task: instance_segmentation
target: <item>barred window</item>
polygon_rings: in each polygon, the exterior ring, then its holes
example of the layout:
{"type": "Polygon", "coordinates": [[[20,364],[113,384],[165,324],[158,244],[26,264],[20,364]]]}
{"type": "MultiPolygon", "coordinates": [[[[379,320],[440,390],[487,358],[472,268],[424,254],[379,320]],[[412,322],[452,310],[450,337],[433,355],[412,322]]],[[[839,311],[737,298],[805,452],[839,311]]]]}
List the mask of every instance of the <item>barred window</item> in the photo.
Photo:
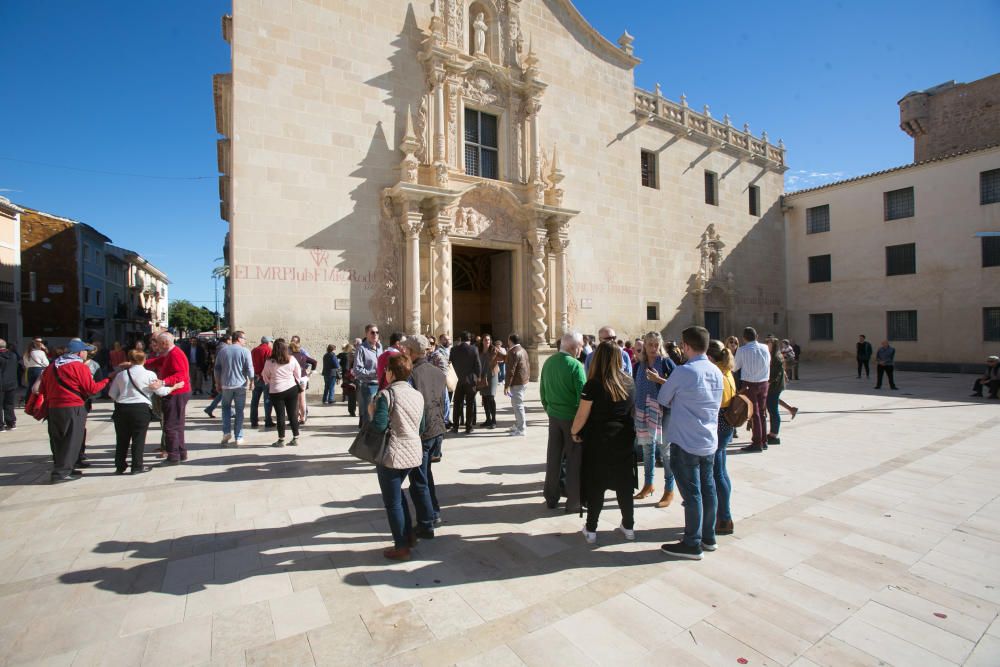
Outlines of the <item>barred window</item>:
{"type": "Polygon", "coordinates": [[[828,204],[815,207],[807,208],[806,211],[807,234],[812,234],[826,232],[830,232],[830,208],[828,204]]]}
{"type": "Polygon", "coordinates": [[[465,113],[465,174],[493,179],[499,179],[498,136],[498,125],[496,116],[466,108],[465,113]]]}
{"type": "Polygon", "coordinates": [[[989,342],[993,342],[1000,341],[1000,307],[987,307],[983,309],[983,331],[984,341],[989,342]]]}
{"type": "Polygon", "coordinates": [[[760,216],[760,191],[758,186],[749,186],[749,214],[752,216],[760,216]]]}
{"type": "Polygon", "coordinates": [[[917,310],[908,310],[906,311],[887,311],[887,338],[891,341],[917,341],[917,310]]]}
{"type": "Polygon", "coordinates": [[[809,283],[830,282],[832,278],[831,263],[831,255],[823,255],[819,256],[813,256],[808,258],[809,283]]]}
{"type": "Polygon", "coordinates": [[[810,336],[811,341],[833,340],[833,315],[830,313],[822,314],[809,314],[810,336]]]}
{"type": "Polygon", "coordinates": [[[655,153],[643,150],[641,153],[641,177],[643,186],[653,188],[658,188],[657,173],[657,157],[655,153]]]}
{"type": "Polygon", "coordinates": [[[886,246],[886,275],[889,276],[911,274],[916,274],[916,258],[915,243],[886,246]]]}
{"type": "Polygon", "coordinates": [[[982,251],[982,267],[984,268],[1000,266],[1000,236],[986,236],[981,237],[982,251]]]}
{"type": "Polygon", "coordinates": [[[648,302],[646,308],[646,319],[652,321],[659,320],[659,302],[648,302]]]}
{"type": "Polygon", "coordinates": [[[705,170],[704,174],[705,188],[705,203],[711,205],[718,205],[718,175],[714,172],[705,170]]]}
{"type": "Polygon", "coordinates": [[[1000,202],[1000,169],[994,169],[980,173],[980,185],[981,205],[1000,202]]]}
{"type": "Polygon", "coordinates": [[[884,193],[884,211],[885,215],[884,219],[887,221],[909,217],[913,217],[915,213],[914,200],[914,189],[910,187],[884,193]]]}

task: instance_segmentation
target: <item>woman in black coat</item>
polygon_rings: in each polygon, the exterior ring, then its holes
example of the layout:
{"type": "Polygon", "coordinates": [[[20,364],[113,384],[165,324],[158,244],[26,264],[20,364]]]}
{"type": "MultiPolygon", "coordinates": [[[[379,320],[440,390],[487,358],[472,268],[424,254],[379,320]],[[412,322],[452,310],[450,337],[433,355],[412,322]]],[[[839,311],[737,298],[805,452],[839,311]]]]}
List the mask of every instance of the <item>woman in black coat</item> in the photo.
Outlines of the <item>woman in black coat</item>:
{"type": "Polygon", "coordinates": [[[607,341],[600,344],[595,351],[587,382],[583,387],[580,404],[570,431],[575,443],[582,443],[581,497],[587,501],[587,520],[582,532],[589,545],[596,543],[597,522],[603,508],[605,491],[609,489],[615,491],[623,520],[617,530],[628,540],[634,540],[634,490],[638,485],[635,451],[634,402],[635,391],[632,378],[621,372],[621,353],[615,342],[607,341]]]}

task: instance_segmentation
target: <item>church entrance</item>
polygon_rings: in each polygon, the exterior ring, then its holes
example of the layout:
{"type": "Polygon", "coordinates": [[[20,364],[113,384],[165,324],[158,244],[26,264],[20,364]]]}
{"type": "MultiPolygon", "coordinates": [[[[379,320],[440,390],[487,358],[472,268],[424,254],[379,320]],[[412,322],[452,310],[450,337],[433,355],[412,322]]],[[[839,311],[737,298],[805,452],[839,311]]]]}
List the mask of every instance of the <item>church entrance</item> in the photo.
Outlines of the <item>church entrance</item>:
{"type": "Polygon", "coordinates": [[[468,331],[475,335],[488,333],[501,340],[514,330],[513,313],[513,252],[504,250],[458,245],[453,245],[452,276],[454,331],[456,335],[463,331],[468,331]]]}
{"type": "Polygon", "coordinates": [[[704,311],[704,317],[705,327],[708,331],[712,339],[722,340],[722,313],[718,311],[704,311]]]}

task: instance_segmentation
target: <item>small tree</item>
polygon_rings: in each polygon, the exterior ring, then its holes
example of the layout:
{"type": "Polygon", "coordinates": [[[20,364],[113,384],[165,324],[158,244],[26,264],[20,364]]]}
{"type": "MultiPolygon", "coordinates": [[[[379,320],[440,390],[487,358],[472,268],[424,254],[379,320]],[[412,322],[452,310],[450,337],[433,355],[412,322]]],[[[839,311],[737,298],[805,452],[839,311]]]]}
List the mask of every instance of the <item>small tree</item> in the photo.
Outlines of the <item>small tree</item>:
{"type": "Polygon", "coordinates": [[[169,310],[169,321],[172,327],[192,332],[199,331],[209,331],[213,329],[216,321],[216,316],[214,312],[204,307],[197,307],[186,300],[175,300],[170,303],[169,310]]]}

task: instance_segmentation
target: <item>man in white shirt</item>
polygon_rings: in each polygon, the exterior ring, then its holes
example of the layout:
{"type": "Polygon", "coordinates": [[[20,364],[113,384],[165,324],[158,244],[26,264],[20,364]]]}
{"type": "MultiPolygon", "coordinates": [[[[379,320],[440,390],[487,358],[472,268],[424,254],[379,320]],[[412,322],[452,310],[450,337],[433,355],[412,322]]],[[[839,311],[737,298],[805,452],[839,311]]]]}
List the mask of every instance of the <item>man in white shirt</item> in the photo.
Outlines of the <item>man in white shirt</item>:
{"type": "Polygon", "coordinates": [[[770,375],[770,352],[766,346],[757,341],[758,334],[753,327],[746,327],[743,332],[744,344],[736,350],[734,371],[741,372],[741,390],[746,389],[747,397],[753,402],[754,410],[751,420],[753,436],[751,445],[741,448],[746,452],[761,452],[766,449],[767,419],[766,404],[770,375]]]}

